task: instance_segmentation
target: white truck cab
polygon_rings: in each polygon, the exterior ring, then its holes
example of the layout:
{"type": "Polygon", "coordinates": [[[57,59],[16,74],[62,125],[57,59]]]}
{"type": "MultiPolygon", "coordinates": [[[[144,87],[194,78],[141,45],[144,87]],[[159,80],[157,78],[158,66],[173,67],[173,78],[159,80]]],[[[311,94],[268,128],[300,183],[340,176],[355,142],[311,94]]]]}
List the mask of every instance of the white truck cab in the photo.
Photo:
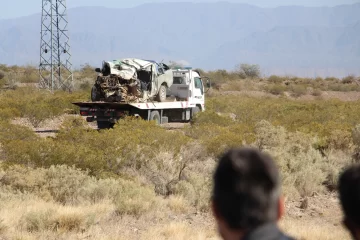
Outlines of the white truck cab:
{"type": "Polygon", "coordinates": [[[173,83],[167,92],[167,95],[173,96],[180,100],[187,101],[192,108],[198,108],[197,111],[205,111],[205,89],[203,81],[199,73],[195,71],[190,68],[186,68],[184,69],[177,69],[173,71],[174,78],[173,83]]]}

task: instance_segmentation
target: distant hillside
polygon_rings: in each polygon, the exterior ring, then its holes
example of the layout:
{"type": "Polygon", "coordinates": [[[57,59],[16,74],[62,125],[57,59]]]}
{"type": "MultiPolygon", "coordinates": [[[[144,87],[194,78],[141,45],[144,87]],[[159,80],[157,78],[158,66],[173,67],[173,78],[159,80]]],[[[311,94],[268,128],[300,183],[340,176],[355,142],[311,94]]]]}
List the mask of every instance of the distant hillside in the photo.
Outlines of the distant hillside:
{"type": "MultiPolygon", "coordinates": [[[[133,56],[161,60],[185,60],[194,66],[208,69],[219,68],[232,69],[238,62],[259,63],[266,73],[309,75],[345,75],[351,73],[360,74],[360,70],[357,64],[360,60],[360,4],[346,5],[329,8],[289,7],[269,8],[261,8],[249,5],[220,2],[218,3],[171,3],[145,4],[131,9],[112,9],[96,7],[70,8],[69,13],[72,53],[75,66],[86,63],[97,65],[103,60],[133,56]]],[[[16,19],[0,20],[0,62],[8,64],[38,64],[39,59],[40,27],[40,14],[16,19]]]]}

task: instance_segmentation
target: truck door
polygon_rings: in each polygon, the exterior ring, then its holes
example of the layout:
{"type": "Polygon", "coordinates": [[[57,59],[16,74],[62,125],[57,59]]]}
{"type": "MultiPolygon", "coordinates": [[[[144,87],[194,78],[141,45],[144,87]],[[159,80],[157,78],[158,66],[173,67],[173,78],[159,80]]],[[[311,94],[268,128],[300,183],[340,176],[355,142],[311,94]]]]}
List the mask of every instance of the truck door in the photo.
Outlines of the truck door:
{"type": "Polygon", "coordinates": [[[200,77],[195,77],[194,80],[194,85],[193,94],[192,94],[195,99],[198,100],[202,100],[204,95],[204,88],[202,80],[200,77]]]}

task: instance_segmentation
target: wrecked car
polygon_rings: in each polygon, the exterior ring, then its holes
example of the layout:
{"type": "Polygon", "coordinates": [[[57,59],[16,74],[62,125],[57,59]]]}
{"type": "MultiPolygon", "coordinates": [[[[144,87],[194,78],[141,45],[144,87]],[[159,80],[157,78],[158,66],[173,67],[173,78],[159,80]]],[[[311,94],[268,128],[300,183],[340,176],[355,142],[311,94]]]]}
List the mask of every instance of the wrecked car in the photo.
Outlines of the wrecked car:
{"type": "Polygon", "coordinates": [[[101,69],[99,68],[94,70],[99,73],[91,92],[91,97],[92,101],[119,102],[140,102],[155,101],[162,102],[166,101],[167,93],[167,89],[170,88],[173,83],[173,71],[165,64],[153,61],[132,58],[110,61],[104,61],[101,69]]]}

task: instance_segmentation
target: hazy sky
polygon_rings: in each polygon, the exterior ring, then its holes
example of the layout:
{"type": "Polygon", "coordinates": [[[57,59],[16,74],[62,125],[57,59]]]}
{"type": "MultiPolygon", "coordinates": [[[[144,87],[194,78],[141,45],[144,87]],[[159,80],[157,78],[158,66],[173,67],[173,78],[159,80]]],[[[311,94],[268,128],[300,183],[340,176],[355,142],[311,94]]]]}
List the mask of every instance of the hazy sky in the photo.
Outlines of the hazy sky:
{"type": "MultiPolygon", "coordinates": [[[[0,5],[1,9],[0,14],[0,19],[13,18],[32,14],[37,13],[41,11],[41,4],[42,0],[0,0],[0,5]]],[[[274,7],[288,5],[317,6],[332,6],[344,4],[349,4],[353,3],[360,2],[360,0],[228,0],[228,2],[232,2],[245,3],[251,4],[263,7],[274,7]]],[[[118,8],[121,7],[131,7],[148,2],[216,2],[220,0],[67,0],[68,7],[91,6],[101,6],[118,8]]]]}

